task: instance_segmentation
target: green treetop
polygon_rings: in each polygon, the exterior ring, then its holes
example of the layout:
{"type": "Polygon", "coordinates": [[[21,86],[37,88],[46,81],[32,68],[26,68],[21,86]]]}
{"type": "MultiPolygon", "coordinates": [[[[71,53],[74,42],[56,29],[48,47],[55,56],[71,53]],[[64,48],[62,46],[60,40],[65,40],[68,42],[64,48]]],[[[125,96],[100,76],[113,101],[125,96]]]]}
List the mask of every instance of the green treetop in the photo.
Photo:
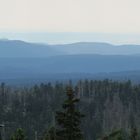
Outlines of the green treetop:
{"type": "Polygon", "coordinates": [[[68,87],[67,90],[67,98],[64,102],[62,108],[63,106],[63,111],[61,111],[57,112],[56,116],[56,120],[58,124],[58,128],[56,133],[57,135],[58,140],[82,140],[83,138],[83,136],[80,128],[81,120],[81,119],[83,116],[80,112],[76,106],[76,103],[80,102],[79,101],[79,99],[75,98],[74,93],[71,87],[68,87]]]}

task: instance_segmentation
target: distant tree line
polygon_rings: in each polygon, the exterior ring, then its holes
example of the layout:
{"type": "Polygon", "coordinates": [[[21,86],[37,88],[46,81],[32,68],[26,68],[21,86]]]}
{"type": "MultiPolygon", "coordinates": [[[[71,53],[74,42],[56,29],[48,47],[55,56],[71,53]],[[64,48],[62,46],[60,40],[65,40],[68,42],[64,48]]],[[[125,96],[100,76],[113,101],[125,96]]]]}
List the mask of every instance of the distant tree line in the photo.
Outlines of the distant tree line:
{"type": "Polygon", "coordinates": [[[68,136],[74,130],[71,128],[75,127],[74,134],[70,135],[68,140],[75,140],[79,139],[88,140],[95,140],[99,139],[104,140],[139,140],[140,138],[139,134],[140,130],[140,85],[135,85],[131,83],[131,81],[122,82],[107,80],[101,81],[85,80],[81,80],[74,84],[71,83],[71,86],[75,93],[69,95],[66,91],[67,84],[59,82],[54,83],[56,84],[47,83],[43,83],[39,85],[35,85],[31,87],[12,87],[8,86],[3,83],[0,86],[0,123],[5,125],[5,139],[7,140],[10,138],[13,140],[17,140],[16,137],[19,137],[18,140],[30,139],[31,140],[36,139],[43,140],[63,140],[63,139],[67,140],[68,136]],[[81,122],[81,118],[83,113],[85,116],[81,122]],[[69,119],[73,122],[69,127],[69,119]],[[80,100],[79,104],[73,105],[80,100]],[[62,103],[64,105],[61,107],[62,103]],[[72,114],[67,113],[71,112],[72,114]],[[22,132],[24,129],[24,133],[22,132]],[[78,136],[76,139],[76,135],[78,136]],[[75,139],[73,138],[75,135],[75,139]],[[16,129],[21,128],[23,129],[16,129]]]}

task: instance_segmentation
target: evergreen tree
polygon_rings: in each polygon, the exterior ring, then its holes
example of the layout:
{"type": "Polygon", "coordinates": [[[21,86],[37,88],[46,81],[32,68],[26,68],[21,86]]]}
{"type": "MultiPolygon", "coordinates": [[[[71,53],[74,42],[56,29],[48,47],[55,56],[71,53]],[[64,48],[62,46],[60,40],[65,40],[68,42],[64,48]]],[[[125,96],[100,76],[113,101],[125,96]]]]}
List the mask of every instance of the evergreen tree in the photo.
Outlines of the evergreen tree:
{"type": "Polygon", "coordinates": [[[137,140],[137,134],[138,136],[137,130],[134,126],[133,128],[131,128],[130,140],[137,140]]]}
{"type": "Polygon", "coordinates": [[[84,117],[76,107],[76,103],[80,102],[79,101],[79,99],[75,98],[74,93],[71,87],[68,87],[67,91],[67,95],[68,99],[66,100],[65,101],[63,105],[63,111],[57,112],[56,117],[57,122],[59,126],[56,133],[57,135],[57,139],[62,140],[82,140],[83,138],[83,137],[80,127],[81,122],[81,118],[84,117]]]}
{"type": "Polygon", "coordinates": [[[55,127],[51,127],[47,132],[44,137],[43,140],[56,140],[56,131],[55,127]]]}
{"type": "Polygon", "coordinates": [[[11,140],[25,140],[26,139],[25,136],[24,132],[22,128],[18,128],[11,138],[11,140]]]}
{"type": "Polygon", "coordinates": [[[108,135],[104,136],[101,140],[124,140],[124,138],[122,134],[122,130],[117,130],[115,131],[114,131],[108,135]]]}

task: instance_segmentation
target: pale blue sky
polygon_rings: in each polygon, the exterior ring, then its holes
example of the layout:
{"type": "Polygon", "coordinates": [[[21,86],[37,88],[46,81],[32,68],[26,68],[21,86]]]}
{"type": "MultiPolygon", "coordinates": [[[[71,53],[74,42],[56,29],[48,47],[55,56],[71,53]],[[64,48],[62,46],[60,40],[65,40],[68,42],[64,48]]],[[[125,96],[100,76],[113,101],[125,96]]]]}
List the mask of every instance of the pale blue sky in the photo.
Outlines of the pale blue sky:
{"type": "Polygon", "coordinates": [[[140,20],[139,16],[140,10],[140,0],[0,0],[0,38],[20,39],[22,40],[34,42],[62,43],[65,43],[81,41],[95,41],[117,43],[140,43],[139,39],[140,37],[140,20]]]}
{"type": "Polygon", "coordinates": [[[0,32],[0,38],[3,39],[4,39],[21,40],[29,42],[35,42],[51,44],[57,44],[79,42],[105,42],[115,44],[140,44],[140,34],[128,34],[130,33],[123,34],[115,33],[117,34],[109,33],[100,33],[76,32],[40,32],[31,32],[33,33],[24,32],[20,33],[16,32],[0,32]]]}

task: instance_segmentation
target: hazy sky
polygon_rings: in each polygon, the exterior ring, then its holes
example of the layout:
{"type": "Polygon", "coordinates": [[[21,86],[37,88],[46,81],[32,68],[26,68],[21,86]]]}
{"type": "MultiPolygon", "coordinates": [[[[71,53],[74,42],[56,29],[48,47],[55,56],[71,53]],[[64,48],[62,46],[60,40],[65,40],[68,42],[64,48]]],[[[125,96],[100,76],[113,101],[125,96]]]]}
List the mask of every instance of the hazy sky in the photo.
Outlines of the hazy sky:
{"type": "Polygon", "coordinates": [[[140,43],[140,0],[0,0],[0,38],[20,39],[22,40],[35,42],[62,43],[66,43],[80,41],[102,41],[114,43],[140,43]]]}
{"type": "Polygon", "coordinates": [[[31,31],[62,32],[100,32],[105,33],[103,32],[120,33],[140,33],[140,0],[0,0],[0,31],[31,31]]]}

